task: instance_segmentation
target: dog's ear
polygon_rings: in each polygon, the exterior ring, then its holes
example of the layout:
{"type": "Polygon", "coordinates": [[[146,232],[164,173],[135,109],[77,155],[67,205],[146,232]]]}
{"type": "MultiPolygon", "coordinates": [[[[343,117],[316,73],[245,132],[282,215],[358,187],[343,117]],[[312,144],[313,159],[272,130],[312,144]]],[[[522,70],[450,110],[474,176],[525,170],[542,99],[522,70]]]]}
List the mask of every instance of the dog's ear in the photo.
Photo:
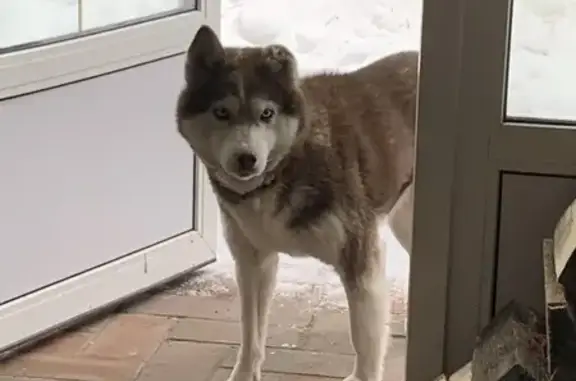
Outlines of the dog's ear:
{"type": "Polygon", "coordinates": [[[264,70],[269,73],[273,77],[282,82],[283,86],[293,86],[297,85],[299,78],[297,63],[296,59],[292,52],[289,49],[282,45],[269,45],[263,49],[264,66],[264,70]]]}
{"type": "Polygon", "coordinates": [[[188,49],[185,70],[185,76],[186,80],[189,85],[197,86],[206,79],[213,70],[222,67],[225,61],[225,54],[224,49],[217,35],[210,27],[204,25],[199,28],[196,34],[188,49]]]}

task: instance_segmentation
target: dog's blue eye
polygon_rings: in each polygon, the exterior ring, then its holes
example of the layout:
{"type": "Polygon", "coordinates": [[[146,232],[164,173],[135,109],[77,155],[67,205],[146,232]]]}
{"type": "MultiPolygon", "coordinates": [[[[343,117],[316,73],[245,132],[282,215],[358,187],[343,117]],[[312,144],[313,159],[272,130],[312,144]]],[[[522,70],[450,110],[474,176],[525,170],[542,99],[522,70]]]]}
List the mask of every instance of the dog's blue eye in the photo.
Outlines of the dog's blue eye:
{"type": "Polygon", "coordinates": [[[270,108],[267,108],[261,113],[260,118],[262,121],[267,122],[274,116],[274,110],[270,108]]]}
{"type": "Polygon", "coordinates": [[[213,114],[217,120],[229,120],[230,118],[230,114],[229,110],[224,107],[218,107],[213,109],[213,114]]]}

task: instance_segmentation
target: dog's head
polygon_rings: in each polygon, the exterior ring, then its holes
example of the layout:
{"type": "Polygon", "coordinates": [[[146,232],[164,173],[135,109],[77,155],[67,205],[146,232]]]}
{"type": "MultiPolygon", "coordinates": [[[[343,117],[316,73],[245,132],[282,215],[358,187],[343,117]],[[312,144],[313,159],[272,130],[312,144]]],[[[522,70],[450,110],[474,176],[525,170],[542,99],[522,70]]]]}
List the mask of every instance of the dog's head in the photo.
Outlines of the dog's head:
{"type": "Polygon", "coordinates": [[[261,184],[267,172],[272,171],[290,151],[297,139],[303,124],[304,102],[299,86],[296,60],[288,48],[278,45],[255,48],[224,48],[216,35],[209,27],[204,26],[199,29],[188,50],[185,71],[186,84],[179,97],[177,109],[178,128],[180,133],[204,163],[212,176],[224,185],[239,193],[245,193],[261,184]]]}

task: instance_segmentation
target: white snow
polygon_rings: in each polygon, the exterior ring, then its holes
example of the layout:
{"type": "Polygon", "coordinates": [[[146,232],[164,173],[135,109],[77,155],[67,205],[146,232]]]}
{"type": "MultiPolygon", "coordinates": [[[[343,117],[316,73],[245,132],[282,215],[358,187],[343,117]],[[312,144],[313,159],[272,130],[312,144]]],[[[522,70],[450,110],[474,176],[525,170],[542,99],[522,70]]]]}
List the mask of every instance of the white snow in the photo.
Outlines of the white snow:
{"type": "Polygon", "coordinates": [[[274,43],[284,44],[293,50],[297,55],[301,69],[305,73],[326,69],[351,70],[391,52],[403,49],[418,49],[420,36],[421,12],[421,0],[359,0],[354,2],[346,0],[315,0],[311,1],[295,0],[223,0],[222,5],[222,38],[227,45],[258,45],[274,43]]]}
{"type": "MultiPolygon", "coordinates": [[[[222,36],[226,45],[256,45],[279,43],[287,45],[297,55],[302,75],[326,69],[346,71],[354,69],[395,51],[419,48],[421,22],[422,0],[222,0],[222,36]]],[[[576,119],[576,78],[573,67],[576,62],[576,0],[516,0],[514,4],[508,98],[508,115],[543,118],[576,119]]],[[[15,43],[71,32],[77,27],[74,17],[77,4],[75,0],[0,0],[0,48],[15,43]]],[[[311,259],[295,259],[283,256],[279,277],[279,292],[304,289],[311,284],[321,287],[324,293],[338,300],[343,298],[342,290],[333,271],[311,259]]],[[[174,6],[174,0],[122,0],[123,6],[113,5],[121,2],[111,0],[88,3],[95,7],[87,19],[88,24],[98,25],[130,16],[131,9],[140,14],[150,9],[166,9],[174,6]],[[99,21],[98,14],[107,19],[99,21]]],[[[383,236],[389,247],[389,278],[399,285],[406,286],[409,258],[386,228],[383,236]]],[[[232,276],[232,262],[225,245],[222,241],[218,263],[207,270],[204,279],[224,279],[232,276]]]]}

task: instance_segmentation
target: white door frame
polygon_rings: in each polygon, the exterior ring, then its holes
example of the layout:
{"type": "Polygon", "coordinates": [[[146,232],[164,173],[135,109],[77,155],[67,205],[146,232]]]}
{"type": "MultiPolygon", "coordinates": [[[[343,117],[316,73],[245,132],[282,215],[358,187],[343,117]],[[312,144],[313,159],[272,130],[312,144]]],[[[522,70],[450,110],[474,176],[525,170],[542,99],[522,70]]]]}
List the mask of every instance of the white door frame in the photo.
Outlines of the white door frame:
{"type": "MultiPolygon", "coordinates": [[[[176,236],[154,245],[0,305],[0,352],[18,347],[101,310],[192,270],[215,261],[218,238],[218,207],[204,167],[196,159],[195,184],[196,190],[194,230],[176,236]]],[[[218,31],[220,20],[220,0],[199,0],[200,6],[198,10],[56,43],[0,55],[0,100],[74,82],[185,52],[197,28],[206,23],[218,31]]]]}

